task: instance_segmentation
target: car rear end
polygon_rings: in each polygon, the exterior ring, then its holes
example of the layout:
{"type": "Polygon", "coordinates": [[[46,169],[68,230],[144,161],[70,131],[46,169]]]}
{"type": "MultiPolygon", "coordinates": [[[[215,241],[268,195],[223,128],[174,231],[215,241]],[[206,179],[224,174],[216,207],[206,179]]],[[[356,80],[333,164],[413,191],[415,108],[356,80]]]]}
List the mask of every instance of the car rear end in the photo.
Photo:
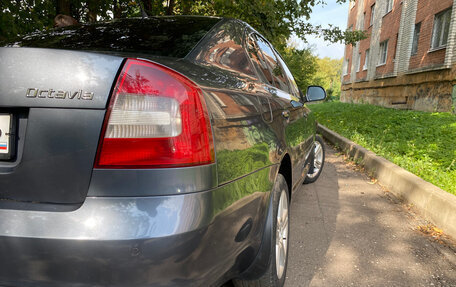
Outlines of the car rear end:
{"type": "MultiPolygon", "coordinates": [[[[207,285],[218,284],[238,268],[239,257],[249,245],[258,245],[262,227],[255,225],[247,240],[235,241],[243,227],[243,217],[261,222],[266,210],[258,208],[258,202],[265,198],[252,196],[241,206],[228,206],[224,200],[232,194],[230,185],[218,187],[210,115],[199,86],[181,74],[155,61],[129,56],[137,49],[142,54],[141,48],[118,44],[122,37],[133,37],[120,28],[135,30],[141,23],[127,21],[113,26],[98,25],[59,30],[48,35],[34,35],[0,49],[0,202],[0,286],[146,286],[207,285]],[[86,42],[98,34],[109,38],[100,45],[86,42]]],[[[194,18],[193,41],[149,36],[135,40],[155,42],[162,38],[162,45],[173,43],[176,48],[157,56],[173,59],[190,50],[218,20],[208,18],[200,23],[194,18]]],[[[157,25],[178,26],[172,18],[163,18],[157,25]]],[[[158,44],[155,48],[160,54],[163,49],[158,44]]]]}

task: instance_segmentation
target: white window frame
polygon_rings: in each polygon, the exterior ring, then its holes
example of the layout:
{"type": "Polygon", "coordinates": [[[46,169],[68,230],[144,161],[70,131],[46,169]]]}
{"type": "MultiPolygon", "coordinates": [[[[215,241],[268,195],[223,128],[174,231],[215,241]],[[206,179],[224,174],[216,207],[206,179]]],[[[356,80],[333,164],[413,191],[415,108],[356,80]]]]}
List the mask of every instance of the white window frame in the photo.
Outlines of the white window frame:
{"type": "Polygon", "coordinates": [[[421,32],[421,23],[423,22],[418,22],[420,23],[416,23],[414,27],[413,37],[411,51],[411,56],[416,55],[418,51],[419,41],[420,36],[421,32]]]}
{"type": "Polygon", "coordinates": [[[394,4],[394,0],[386,0],[386,8],[385,12],[384,16],[385,15],[392,11],[393,6],[394,4]]]}
{"type": "Polygon", "coordinates": [[[343,72],[343,76],[349,75],[348,74],[348,69],[350,61],[349,58],[347,59],[345,59],[344,63],[343,72]]]}
{"type": "Polygon", "coordinates": [[[452,7],[445,10],[434,15],[434,20],[432,33],[431,44],[431,50],[440,49],[446,47],[448,39],[451,19],[452,7]],[[445,36],[445,32],[447,32],[446,38],[445,36]]]}
{"type": "Polygon", "coordinates": [[[368,69],[369,61],[369,59],[370,49],[367,49],[365,53],[365,59],[363,67],[363,71],[368,69]]]}
{"type": "Polygon", "coordinates": [[[366,12],[363,12],[362,18],[361,25],[362,30],[365,30],[365,20],[366,12]]]}
{"type": "Polygon", "coordinates": [[[386,64],[388,55],[388,44],[389,40],[386,40],[380,43],[378,59],[378,65],[376,66],[381,66],[386,64]]]}
{"type": "Polygon", "coordinates": [[[372,6],[371,4],[371,15],[369,25],[369,27],[373,25],[375,20],[375,2],[372,6]]]}
{"type": "Polygon", "coordinates": [[[361,64],[360,66],[361,62],[361,53],[358,53],[357,58],[356,67],[356,71],[359,72],[361,71],[361,64]]]}

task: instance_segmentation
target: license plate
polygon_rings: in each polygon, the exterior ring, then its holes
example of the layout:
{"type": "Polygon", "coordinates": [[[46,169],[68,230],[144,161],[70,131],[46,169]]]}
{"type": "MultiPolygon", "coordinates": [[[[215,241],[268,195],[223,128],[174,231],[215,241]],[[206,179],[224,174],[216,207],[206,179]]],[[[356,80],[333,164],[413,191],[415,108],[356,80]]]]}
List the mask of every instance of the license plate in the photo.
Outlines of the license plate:
{"type": "Polygon", "coordinates": [[[9,159],[10,157],[12,148],[11,143],[11,136],[12,118],[11,114],[0,114],[0,159],[9,159]]]}

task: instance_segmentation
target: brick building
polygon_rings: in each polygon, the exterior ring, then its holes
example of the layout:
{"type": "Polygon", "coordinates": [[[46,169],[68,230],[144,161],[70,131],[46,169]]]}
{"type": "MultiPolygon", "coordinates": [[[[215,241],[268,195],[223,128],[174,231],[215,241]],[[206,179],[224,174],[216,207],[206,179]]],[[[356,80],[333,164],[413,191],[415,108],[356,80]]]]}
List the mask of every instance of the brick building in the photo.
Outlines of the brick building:
{"type": "Polygon", "coordinates": [[[345,102],[368,103],[389,107],[430,111],[451,111],[456,103],[456,11],[452,11],[456,4],[456,0],[351,0],[349,7],[348,29],[367,30],[369,37],[353,45],[347,45],[345,51],[342,84],[341,100],[345,102]]]}

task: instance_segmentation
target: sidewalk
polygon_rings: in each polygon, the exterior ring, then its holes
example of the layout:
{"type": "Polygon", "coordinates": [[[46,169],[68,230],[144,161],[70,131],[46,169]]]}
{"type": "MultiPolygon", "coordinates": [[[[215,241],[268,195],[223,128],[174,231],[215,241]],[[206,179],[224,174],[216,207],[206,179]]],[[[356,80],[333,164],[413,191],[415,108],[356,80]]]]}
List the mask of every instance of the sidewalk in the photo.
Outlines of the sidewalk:
{"type": "Polygon", "coordinates": [[[329,129],[322,125],[318,125],[318,131],[323,137],[357,162],[360,162],[366,171],[374,177],[386,188],[396,196],[405,202],[411,204],[427,219],[442,229],[456,240],[456,196],[450,194],[443,190],[383,158],[329,129]]]}
{"type": "Polygon", "coordinates": [[[410,213],[387,192],[383,191],[378,184],[373,184],[367,176],[357,171],[356,166],[345,163],[341,156],[337,156],[332,148],[327,146],[326,162],[321,176],[315,184],[304,185],[294,195],[291,207],[290,248],[286,287],[305,286],[444,286],[456,287],[456,249],[454,245],[446,246],[435,241],[431,238],[416,230],[418,226],[425,225],[425,221],[415,217],[410,213]]]}

